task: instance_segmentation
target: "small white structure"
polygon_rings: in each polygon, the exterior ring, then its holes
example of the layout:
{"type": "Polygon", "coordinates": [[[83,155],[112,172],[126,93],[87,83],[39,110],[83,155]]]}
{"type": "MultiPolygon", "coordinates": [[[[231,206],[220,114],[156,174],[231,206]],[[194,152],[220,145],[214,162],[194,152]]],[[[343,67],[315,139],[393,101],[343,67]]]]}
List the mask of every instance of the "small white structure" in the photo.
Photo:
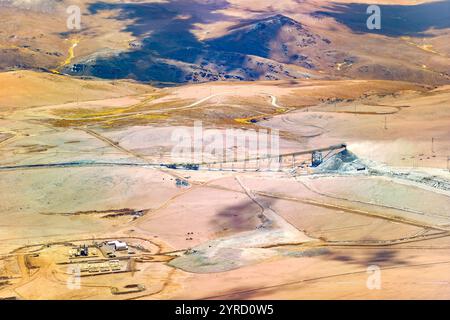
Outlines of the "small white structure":
{"type": "Polygon", "coordinates": [[[115,241],[111,241],[107,242],[107,245],[111,246],[117,251],[119,251],[128,250],[128,246],[126,242],[124,242],[117,240],[113,240],[115,241]]]}

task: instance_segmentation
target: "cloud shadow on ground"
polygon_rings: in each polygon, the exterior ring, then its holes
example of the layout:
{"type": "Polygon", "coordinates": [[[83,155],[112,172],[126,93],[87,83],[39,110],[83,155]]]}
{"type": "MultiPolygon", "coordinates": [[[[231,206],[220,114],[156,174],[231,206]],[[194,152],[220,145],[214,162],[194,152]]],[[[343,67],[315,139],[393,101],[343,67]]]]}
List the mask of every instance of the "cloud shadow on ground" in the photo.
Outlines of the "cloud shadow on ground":
{"type": "Polygon", "coordinates": [[[381,12],[381,30],[369,30],[365,24],[369,16],[366,12],[369,5],[353,3],[347,4],[334,4],[322,10],[315,12],[316,15],[328,16],[335,19],[357,33],[375,33],[393,37],[405,36],[420,37],[428,37],[427,31],[431,29],[443,29],[450,28],[450,0],[440,1],[415,5],[379,5],[381,12]]]}

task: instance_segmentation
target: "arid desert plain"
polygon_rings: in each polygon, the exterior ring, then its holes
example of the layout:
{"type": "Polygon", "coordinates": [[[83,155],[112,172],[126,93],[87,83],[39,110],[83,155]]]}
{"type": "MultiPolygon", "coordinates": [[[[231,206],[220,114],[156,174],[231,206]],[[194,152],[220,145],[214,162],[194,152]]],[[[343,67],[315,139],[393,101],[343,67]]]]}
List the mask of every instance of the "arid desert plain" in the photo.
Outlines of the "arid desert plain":
{"type": "MultiPolygon", "coordinates": [[[[0,299],[450,299],[450,49],[447,42],[450,25],[436,26],[428,37],[412,34],[407,38],[395,34],[362,36],[330,14],[319,27],[312,14],[322,4],[307,0],[297,13],[289,0],[270,7],[265,1],[256,1],[252,12],[239,0],[210,12],[245,20],[266,12],[262,24],[273,10],[302,22],[343,50],[354,36],[351,61],[338,54],[331,59],[310,54],[331,48],[305,48],[315,68],[284,61],[274,53],[269,57],[248,53],[271,76],[254,79],[242,69],[230,80],[210,65],[219,78],[194,80],[197,70],[180,82],[135,70],[132,76],[103,77],[95,67],[84,75],[76,74],[76,65],[88,65],[95,55],[107,50],[124,52],[115,57],[125,63],[137,58],[119,45],[126,39],[143,35],[135,30],[123,28],[123,24],[152,28],[134,17],[112,18],[122,7],[122,2],[106,1],[93,13],[118,5],[95,20],[87,18],[91,28],[75,35],[81,42],[60,42],[53,50],[61,50],[61,55],[26,54],[33,46],[10,51],[4,29],[0,36],[0,133],[0,299]],[[112,19],[108,37],[91,36],[103,28],[102,20],[112,19]],[[365,50],[382,45],[384,55],[372,57],[365,50]],[[276,76],[278,68],[290,68],[288,74],[298,73],[299,77],[276,76]],[[392,74],[380,74],[384,63],[392,74]],[[13,56],[29,67],[18,67],[13,56]]],[[[232,29],[233,20],[215,21],[213,17],[198,23],[191,34],[201,40],[201,33],[209,27],[214,36],[232,29]]],[[[396,1],[398,7],[431,5],[437,1],[396,1]]],[[[34,11],[12,6],[0,10],[19,10],[25,22],[34,11]]],[[[15,29],[17,42],[26,41],[27,30],[15,29]]],[[[55,43],[56,35],[51,33],[49,42],[41,42],[44,47],[55,43]]],[[[159,1],[135,1],[130,6],[155,2],[159,1]]],[[[284,24],[292,28],[292,22],[276,16],[284,24]]],[[[236,40],[234,32],[220,39],[236,40]]],[[[103,66],[117,63],[110,56],[103,66]]],[[[163,49],[153,63],[161,63],[163,49]]],[[[175,7],[167,7],[167,15],[171,15],[175,7]]],[[[208,39],[210,48],[220,45],[208,39]]],[[[179,22],[191,18],[176,16],[179,22]]]]}

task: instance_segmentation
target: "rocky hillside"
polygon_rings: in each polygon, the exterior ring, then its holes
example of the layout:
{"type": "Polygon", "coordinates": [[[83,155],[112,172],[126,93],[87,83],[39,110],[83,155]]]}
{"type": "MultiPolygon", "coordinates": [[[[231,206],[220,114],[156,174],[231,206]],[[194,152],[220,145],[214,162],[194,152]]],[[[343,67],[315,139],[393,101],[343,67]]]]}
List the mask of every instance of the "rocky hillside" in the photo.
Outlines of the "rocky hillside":
{"type": "Polygon", "coordinates": [[[235,81],[316,78],[338,78],[402,80],[430,84],[450,83],[450,53],[447,41],[450,31],[450,24],[443,17],[450,0],[424,1],[418,4],[380,5],[386,17],[384,29],[374,32],[364,29],[366,4],[310,0],[283,0],[270,5],[263,1],[252,4],[241,0],[172,0],[168,1],[138,0],[126,2],[111,0],[98,1],[88,0],[1,0],[0,8],[3,18],[0,22],[0,70],[30,69],[81,76],[91,76],[107,79],[119,79],[128,78],[140,81],[165,84],[170,83],[201,82],[224,80],[235,81]],[[79,5],[82,12],[81,30],[68,30],[66,25],[68,5],[79,5]],[[437,19],[421,19],[417,12],[425,12],[437,19]],[[408,28],[401,27],[398,21],[408,20],[408,28]]]}

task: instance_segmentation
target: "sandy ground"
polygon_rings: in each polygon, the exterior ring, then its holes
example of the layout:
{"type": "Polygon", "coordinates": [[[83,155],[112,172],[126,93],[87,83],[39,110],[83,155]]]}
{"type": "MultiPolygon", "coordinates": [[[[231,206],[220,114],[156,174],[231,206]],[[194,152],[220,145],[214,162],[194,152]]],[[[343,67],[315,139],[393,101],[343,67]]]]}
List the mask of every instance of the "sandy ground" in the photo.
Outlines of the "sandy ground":
{"type": "Polygon", "coordinates": [[[126,91],[99,99],[96,92],[82,101],[62,101],[56,97],[33,108],[31,103],[18,100],[0,110],[0,277],[0,296],[30,299],[191,299],[212,298],[267,299],[271,298],[308,299],[448,298],[449,230],[450,225],[447,163],[450,90],[446,87],[430,90],[422,86],[384,81],[309,81],[295,83],[279,82],[232,84],[196,85],[159,90],[126,91]],[[310,160],[309,154],[293,164],[288,156],[279,172],[244,170],[242,163],[221,172],[217,166],[212,170],[171,170],[159,164],[171,162],[172,134],[175,129],[191,132],[193,123],[203,119],[203,129],[217,129],[222,133],[227,129],[279,130],[281,154],[346,142],[351,152],[371,166],[363,172],[314,173],[300,162],[310,160]],[[83,243],[100,252],[98,242],[123,238],[132,248],[114,259],[101,252],[87,260],[99,262],[98,268],[83,274],[79,288],[73,288],[68,267],[83,266],[89,262],[70,257],[70,250],[83,243]],[[381,289],[370,290],[366,284],[371,274],[367,268],[374,265],[381,269],[381,289]],[[105,265],[116,259],[123,264],[119,274],[105,265]],[[187,185],[177,185],[176,178],[187,181],[187,185]]]}
{"type": "MultiPolygon", "coordinates": [[[[0,69],[9,70],[17,64],[49,72],[11,71],[0,74],[0,298],[43,299],[449,299],[450,229],[450,139],[450,86],[438,86],[449,81],[448,28],[414,29],[417,35],[396,37],[353,31],[350,24],[339,23],[332,15],[348,0],[268,1],[228,0],[229,5],[212,13],[216,18],[199,19],[188,14],[175,17],[173,21],[197,21],[185,27],[193,40],[205,41],[229,34],[243,22],[280,15],[297,20],[306,32],[328,40],[332,47],[302,47],[302,54],[314,60],[314,70],[290,66],[314,79],[192,84],[161,89],[126,80],[104,81],[62,76],[63,68],[89,57],[114,55],[134,50],[132,44],[148,38],[137,39],[129,27],[137,22],[116,17],[118,10],[82,16],[86,31],[64,39],[67,0],[59,3],[53,16],[34,10],[3,8],[0,69]],[[279,153],[284,155],[280,170],[263,171],[263,161],[201,165],[198,171],[180,169],[180,163],[191,161],[173,157],[175,131],[194,136],[196,121],[202,121],[202,130],[214,130],[220,137],[230,131],[279,133],[279,153]],[[310,168],[311,154],[293,157],[285,154],[343,143],[358,158],[360,170],[317,170],[310,168]],[[127,242],[129,250],[112,252],[101,243],[115,239],[127,242]],[[87,258],[72,254],[83,244],[89,247],[87,258]],[[319,16],[316,12],[330,9],[329,16],[319,16]],[[411,82],[373,80],[390,78],[411,82]]],[[[258,61],[271,64],[283,58],[277,44],[297,45],[282,29],[270,45],[270,54],[258,61]]],[[[430,3],[439,0],[353,0],[352,4],[408,5],[430,3]]],[[[193,2],[178,9],[210,14],[209,5],[193,2]]],[[[156,15],[173,10],[173,3],[158,0],[156,15]]],[[[150,20],[147,30],[174,32],[150,20]]],[[[195,156],[210,160],[207,150],[195,150],[195,156]]],[[[224,151],[240,153],[233,141],[224,151]]],[[[86,12],[88,1],[78,0],[74,2],[86,12]]]]}

